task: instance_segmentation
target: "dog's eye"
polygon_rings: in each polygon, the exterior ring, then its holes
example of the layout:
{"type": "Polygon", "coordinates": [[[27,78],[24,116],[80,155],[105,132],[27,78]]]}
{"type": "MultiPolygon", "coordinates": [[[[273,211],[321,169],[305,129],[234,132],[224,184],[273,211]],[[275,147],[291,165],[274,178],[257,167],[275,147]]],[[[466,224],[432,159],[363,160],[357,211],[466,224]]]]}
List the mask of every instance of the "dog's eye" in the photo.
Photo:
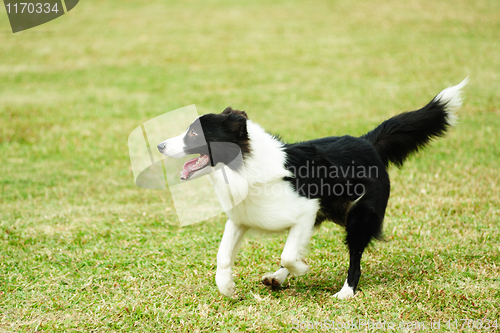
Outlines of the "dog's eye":
{"type": "Polygon", "coordinates": [[[198,135],[193,129],[191,129],[188,134],[189,136],[194,137],[198,135]]]}

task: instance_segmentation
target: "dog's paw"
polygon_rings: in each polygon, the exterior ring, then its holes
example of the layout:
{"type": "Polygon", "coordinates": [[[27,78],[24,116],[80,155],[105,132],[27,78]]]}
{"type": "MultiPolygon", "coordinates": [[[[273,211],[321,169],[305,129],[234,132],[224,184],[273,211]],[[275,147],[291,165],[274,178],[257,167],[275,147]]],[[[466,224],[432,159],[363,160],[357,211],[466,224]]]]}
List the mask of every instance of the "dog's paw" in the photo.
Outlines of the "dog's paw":
{"type": "Polygon", "coordinates": [[[269,273],[263,276],[262,279],[262,283],[267,286],[269,287],[276,288],[282,285],[286,279],[289,274],[289,272],[286,268],[282,267],[279,270],[273,273],[269,273]]]}
{"type": "Polygon", "coordinates": [[[221,293],[222,294],[227,297],[232,297],[235,291],[235,284],[232,280],[224,285],[218,285],[219,290],[221,293]]]}
{"type": "Polygon", "coordinates": [[[284,282],[284,278],[282,282],[274,273],[268,273],[262,277],[262,283],[267,286],[269,287],[276,288],[280,286],[284,282]]]}
{"type": "Polygon", "coordinates": [[[343,285],[342,289],[333,296],[334,297],[338,299],[349,299],[354,297],[354,289],[349,286],[348,286],[347,282],[343,285]]]}
{"type": "Polygon", "coordinates": [[[332,296],[338,299],[349,299],[354,297],[354,293],[351,289],[351,291],[346,291],[342,290],[338,292],[332,296]]]}
{"type": "Polygon", "coordinates": [[[234,294],[235,290],[235,284],[233,280],[231,272],[217,272],[216,275],[216,283],[220,293],[228,297],[230,297],[234,294]]]}

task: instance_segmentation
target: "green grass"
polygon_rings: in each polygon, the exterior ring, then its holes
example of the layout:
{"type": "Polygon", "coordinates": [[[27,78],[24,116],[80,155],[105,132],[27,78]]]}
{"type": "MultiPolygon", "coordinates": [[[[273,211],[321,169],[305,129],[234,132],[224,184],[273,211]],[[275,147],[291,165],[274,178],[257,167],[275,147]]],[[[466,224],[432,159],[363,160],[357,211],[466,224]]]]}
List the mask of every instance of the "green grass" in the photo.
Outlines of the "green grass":
{"type": "Polygon", "coordinates": [[[331,1],[85,1],[63,17],[22,33],[12,34],[5,11],[0,8],[0,330],[26,332],[191,331],[292,331],[294,320],[347,322],[352,320],[429,322],[468,319],[500,320],[500,189],[499,174],[500,152],[500,4],[499,0],[331,1]],[[228,300],[219,294],[215,284],[215,259],[224,224],[224,215],[183,228],[178,227],[169,193],[135,187],[128,157],[127,137],[134,128],[155,116],[194,103],[200,112],[221,112],[227,105],[246,110],[252,120],[289,141],[344,134],[360,135],[395,113],[422,106],[443,88],[458,83],[469,74],[459,126],[406,163],[404,169],[391,169],[393,190],[385,221],[385,241],[374,244],[364,256],[359,292],[353,300],[339,301],[331,297],[343,284],[348,262],[341,228],[325,223],[312,240],[309,258],[311,272],[305,277],[293,278],[280,290],[270,291],[260,284],[260,276],[277,268],[286,235],[247,236],[235,267],[236,297],[228,300]]]}

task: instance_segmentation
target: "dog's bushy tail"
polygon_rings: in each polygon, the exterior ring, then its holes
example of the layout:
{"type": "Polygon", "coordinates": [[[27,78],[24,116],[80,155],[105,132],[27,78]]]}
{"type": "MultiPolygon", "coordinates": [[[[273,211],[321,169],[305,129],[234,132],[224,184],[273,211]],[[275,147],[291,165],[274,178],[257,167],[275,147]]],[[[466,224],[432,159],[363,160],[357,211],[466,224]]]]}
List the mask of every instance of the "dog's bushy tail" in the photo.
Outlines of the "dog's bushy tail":
{"type": "Polygon", "coordinates": [[[458,120],[455,111],[462,106],[461,89],[467,84],[468,80],[467,78],[458,85],[445,89],[424,107],[416,111],[406,112],[395,116],[385,121],[373,130],[360,137],[368,141],[373,145],[387,167],[390,162],[400,168],[408,156],[424,147],[433,139],[444,135],[449,126],[454,126],[458,120]]]}

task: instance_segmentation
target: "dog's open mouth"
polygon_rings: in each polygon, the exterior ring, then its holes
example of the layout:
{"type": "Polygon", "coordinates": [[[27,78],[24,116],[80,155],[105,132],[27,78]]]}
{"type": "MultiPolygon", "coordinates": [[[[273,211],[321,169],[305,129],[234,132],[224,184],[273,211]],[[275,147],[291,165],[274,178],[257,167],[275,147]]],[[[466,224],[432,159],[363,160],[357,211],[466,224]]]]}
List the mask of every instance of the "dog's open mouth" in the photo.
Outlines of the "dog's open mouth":
{"type": "Polygon", "coordinates": [[[183,169],[181,172],[181,180],[187,180],[194,172],[202,169],[209,165],[210,159],[208,155],[201,154],[199,157],[195,158],[189,160],[184,164],[183,169]]]}

